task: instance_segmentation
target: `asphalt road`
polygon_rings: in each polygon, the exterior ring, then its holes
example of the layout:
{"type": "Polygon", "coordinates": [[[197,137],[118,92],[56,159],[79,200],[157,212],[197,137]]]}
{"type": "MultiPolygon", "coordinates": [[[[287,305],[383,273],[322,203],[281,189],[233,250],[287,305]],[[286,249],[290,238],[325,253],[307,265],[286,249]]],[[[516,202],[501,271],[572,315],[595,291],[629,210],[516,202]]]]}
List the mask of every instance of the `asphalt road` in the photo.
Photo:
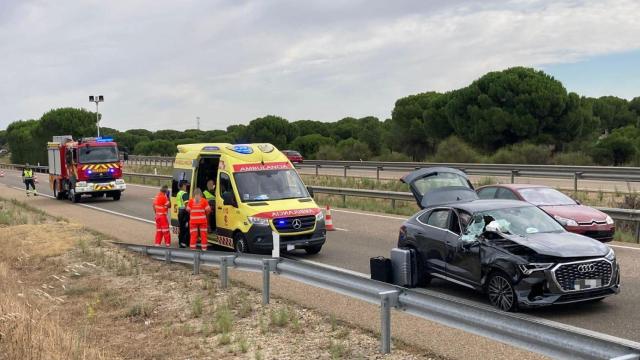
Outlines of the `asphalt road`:
{"type": "MultiPolygon", "coordinates": [[[[631,244],[613,243],[622,271],[622,293],[599,303],[562,306],[527,311],[528,316],[540,317],[640,342],[640,254],[640,247],[631,244]]],[[[369,257],[381,255],[388,256],[390,249],[395,246],[399,227],[405,219],[401,216],[386,215],[339,209],[334,209],[332,214],[335,226],[343,230],[329,232],[327,243],[319,255],[307,256],[302,252],[296,253],[300,258],[363,273],[369,273],[369,257]]],[[[86,199],[83,203],[88,206],[147,221],[153,220],[151,201],[158,189],[151,187],[131,185],[118,202],[107,199],[86,199]]],[[[436,280],[431,284],[430,289],[484,304],[488,303],[484,296],[462,287],[436,280]]],[[[22,184],[17,172],[7,171],[0,182],[15,188],[22,188],[22,184]]],[[[46,181],[40,174],[39,192],[51,194],[46,181]]]]}

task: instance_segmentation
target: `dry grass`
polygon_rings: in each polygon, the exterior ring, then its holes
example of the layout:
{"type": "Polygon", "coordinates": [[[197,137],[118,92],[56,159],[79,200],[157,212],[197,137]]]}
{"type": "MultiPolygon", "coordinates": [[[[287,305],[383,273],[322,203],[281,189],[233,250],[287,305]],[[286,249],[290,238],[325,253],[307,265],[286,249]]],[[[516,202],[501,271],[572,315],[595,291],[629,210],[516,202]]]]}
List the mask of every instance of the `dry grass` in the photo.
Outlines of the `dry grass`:
{"type": "MultiPolygon", "coordinates": [[[[296,358],[303,354],[311,358],[339,358],[356,354],[360,358],[378,357],[378,338],[364,331],[336,324],[334,332],[322,315],[272,297],[272,305],[260,306],[260,292],[236,286],[223,290],[215,285],[211,272],[191,276],[191,268],[178,264],[167,264],[136,255],[109,245],[103,236],[77,226],[46,217],[38,224],[0,227],[0,355],[0,359],[161,359],[296,358]]],[[[389,359],[412,359],[420,357],[404,349],[396,349],[389,359]]],[[[24,216],[36,218],[42,214],[25,211],[24,216]]]]}

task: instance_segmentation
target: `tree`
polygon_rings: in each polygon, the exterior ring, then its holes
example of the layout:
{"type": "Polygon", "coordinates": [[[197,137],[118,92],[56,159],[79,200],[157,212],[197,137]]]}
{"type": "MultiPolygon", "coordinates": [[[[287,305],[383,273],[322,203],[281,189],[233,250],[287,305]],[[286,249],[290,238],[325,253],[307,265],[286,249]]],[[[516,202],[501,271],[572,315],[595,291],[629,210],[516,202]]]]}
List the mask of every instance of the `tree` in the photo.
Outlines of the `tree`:
{"type": "Polygon", "coordinates": [[[0,147],[4,147],[7,141],[6,134],[6,130],[0,130],[0,147]]]}
{"type": "Polygon", "coordinates": [[[332,138],[323,136],[318,134],[310,134],[308,135],[300,136],[295,139],[291,144],[291,148],[301,152],[301,154],[307,158],[312,159],[317,158],[316,155],[322,145],[335,145],[335,142],[332,138]]]}
{"type": "Polygon", "coordinates": [[[172,142],[167,140],[154,140],[150,141],[146,141],[138,143],[135,147],[135,153],[142,155],[170,156],[174,156],[177,151],[176,145],[172,142]]]}
{"type": "MultiPolygon", "coordinates": [[[[628,101],[624,99],[612,96],[604,96],[597,99],[592,99],[593,109],[593,115],[600,119],[602,130],[606,132],[610,132],[614,129],[638,123],[637,122],[638,115],[631,110],[628,101]]],[[[634,102],[634,109],[636,105],[634,102]]]]}
{"type": "Polygon", "coordinates": [[[38,162],[37,155],[40,152],[46,152],[46,148],[38,148],[38,144],[33,139],[33,133],[38,124],[38,120],[29,120],[25,121],[19,121],[11,123],[6,130],[8,145],[11,151],[11,159],[12,163],[20,164],[29,163],[35,164],[38,162]]]}
{"type": "Polygon", "coordinates": [[[144,129],[129,129],[131,130],[126,130],[125,133],[136,136],[141,137],[146,137],[150,139],[153,139],[153,134],[151,131],[144,129]]]}
{"type": "MultiPolygon", "coordinates": [[[[569,111],[576,111],[579,105],[569,106],[569,96],[560,82],[540,71],[528,68],[516,67],[498,72],[491,72],[474,81],[470,86],[451,92],[451,99],[447,105],[447,117],[456,134],[476,146],[489,150],[494,150],[502,146],[533,139],[560,141],[556,137],[555,128],[560,127],[566,129],[570,127],[565,124],[569,120],[583,121],[581,116],[568,117],[569,111]]],[[[575,138],[575,131],[562,140],[566,141],[575,138]]]]}
{"type": "Polygon", "coordinates": [[[423,160],[425,156],[433,147],[434,143],[430,138],[424,123],[423,117],[425,110],[429,107],[431,102],[443,94],[432,92],[419,94],[407,96],[396,101],[392,114],[389,128],[388,139],[392,150],[401,151],[412,157],[415,161],[423,160]]]}
{"type": "Polygon", "coordinates": [[[383,143],[383,132],[382,125],[377,117],[369,116],[357,120],[358,131],[356,131],[355,138],[360,141],[366,144],[374,155],[379,155],[381,151],[383,143]]]}
{"type": "Polygon", "coordinates": [[[291,125],[297,128],[298,136],[303,136],[307,135],[316,134],[321,135],[326,137],[330,136],[330,124],[324,122],[312,120],[297,120],[299,121],[292,122],[291,125]]]}
{"type": "Polygon", "coordinates": [[[47,142],[51,141],[53,136],[64,135],[72,135],[74,139],[86,137],[94,137],[97,135],[96,114],[85,109],[67,108],[60,108],[49,111],[42,116],[33,130],[32,136],[35,143],[39,150],[30,156],[36,162],[43,164],[48,162],[46,147],[47,142]]]}
{"type": "Polygon", "coordinates": [[[183,132],[171,129],[167,129],[163,130],[159,130],[154,133],[153,134],[153,140],[157,139],[173,141],[185,137],[183,132]]]}
{"type": "Polygon", "coordinates": [[[636,148],[633,140],[618,132],[614,132],[614,133],[599,141],[595,146],[591,152],[593,159],[600,164],[605,165],[622,165],[630,161],[637,152],[637,148],[636,148]]]}
{"type": "Polygon", "coordinates": [[[452,135],[438,144],[433,161],[436,162],[470,163],[475,163],[480,160],[480,156],[475,149],[456,136],[452,135]]]}
{"type": "Polygon", "coordinates": [[[264,117],[255,119],[250,122],[246,129],[246,133],[248,142],[253,143],[263,142],[270,143],[280,149],[284,149],[290,142],[294,140],[297,135],[297,128],[293,127],[286,119],[271,115],[269,115],[264,117]]]}
{"type": "Polygon", "coordinates": [[[350,117],[346,117],[330,125],[330,130],[331,136],[338,142],[344,140],[357,137],[357,134],[359,130],[358,124],[358,120],[354,118],[350,117]]]}

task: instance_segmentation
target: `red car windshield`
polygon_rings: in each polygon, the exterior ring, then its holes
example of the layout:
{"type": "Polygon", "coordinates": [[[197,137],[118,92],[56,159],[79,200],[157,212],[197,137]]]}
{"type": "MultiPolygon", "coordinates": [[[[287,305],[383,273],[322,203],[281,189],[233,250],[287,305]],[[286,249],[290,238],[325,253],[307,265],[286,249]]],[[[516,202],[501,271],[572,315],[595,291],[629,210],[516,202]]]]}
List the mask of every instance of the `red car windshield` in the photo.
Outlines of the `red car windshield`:
{"type": "Polygon", "coordinates": [[[554,189],[540,187],[542,188],[530,188],[520,189],[519,192],[520,194],[526,201],[538,206],[568,205],[576,205],[575,201],[566,195],[554,189]]]}

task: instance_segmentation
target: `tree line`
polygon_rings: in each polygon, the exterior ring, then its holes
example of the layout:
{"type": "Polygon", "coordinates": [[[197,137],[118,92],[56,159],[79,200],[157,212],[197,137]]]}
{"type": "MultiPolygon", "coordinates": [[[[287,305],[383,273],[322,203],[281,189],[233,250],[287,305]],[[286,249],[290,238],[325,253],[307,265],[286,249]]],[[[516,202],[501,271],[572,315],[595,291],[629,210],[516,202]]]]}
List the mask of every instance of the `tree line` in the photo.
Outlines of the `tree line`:
{"type": "MultiPolygon", "coordinates": [[[[384,120],[371,116],[360,118],[346,117],[334,122],[311,120],[292,121],[273,115],[257,118],[246,124],[232,125],[223,130],[204,131],[193,129],[182,131],[133,129],[124,131],[108,128],[101,128],[102,135],[113,136],[123,150],[133,154],[174,156],[178,144],[214,142],[241,143],[270,142],[280,149],[298,149],[307,159],[408,161],[524,163],[540,164],[611,165],[640,165],[640,97],[628,100],[611,96],[591,98],[567,91],[561,82],[543,72],[529,68],[515,67],[502,71],[490,72],[463,88],[444,93],[428,92],[408,96],[397,100],[389,118],[384,120]]],[[[75,137],[92,136],[96,134],[95,113],[82,109],[64,108],[49,111],[38,120],[17,121],[9,125],[4,133],[0,132],[0,143],[7,142],[14,162],[46,163],[45,145],[52,135],[70,134],[75,137]]]]}

